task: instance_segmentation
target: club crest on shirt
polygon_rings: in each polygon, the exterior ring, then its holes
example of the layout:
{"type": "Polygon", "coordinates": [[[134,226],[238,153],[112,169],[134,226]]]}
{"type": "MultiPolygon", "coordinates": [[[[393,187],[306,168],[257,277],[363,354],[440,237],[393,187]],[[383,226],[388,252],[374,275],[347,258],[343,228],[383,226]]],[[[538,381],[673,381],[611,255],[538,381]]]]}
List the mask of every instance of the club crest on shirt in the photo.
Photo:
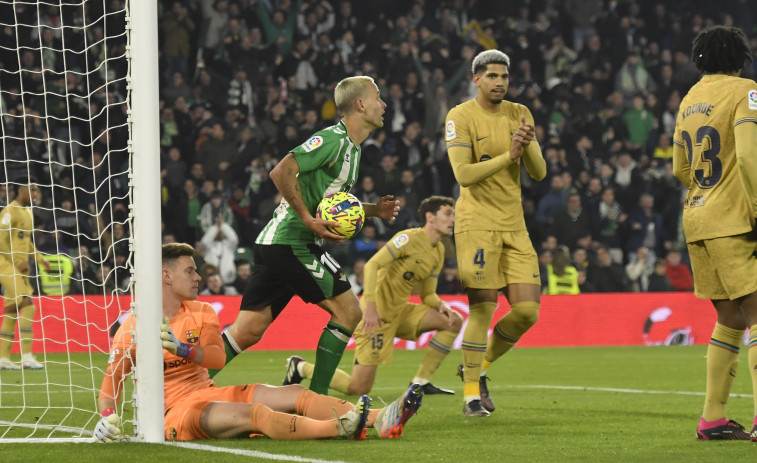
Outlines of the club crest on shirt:
{"type": "Polygon", "coordinates": [[[404,233],[400,235],[393,239],[393,243],[396,248],[399,248],[403,246],[409,242],[409,238],[407,234],[404,233]]]}
{"type": "Polygon", "coordinates": [[[445,129],[446,137],[447,142],[456,138],[456,129],[454,121],[451,120],[447,122],[445,129]]]}
{"type": "Polygon", "coordinates": [[[753,110],[757,110],[757,90],[753,89],[748,92],[748,105],[749,109],[753,110]]]}
{"type": "Polygon", "coordinates": [[[199,339],[199,330],[197,329],[191,329],[185,331],[186,338],[186,342],[190,344],[192,344],[196,343],[199,339]]]}
{"type": "Polygon", "coordinates": [[[309,152],[319,147],[323,144],[323,138],[320,136],[313,136],[307,141],[301,145],[304,150],[308,152],[309,152]]]}

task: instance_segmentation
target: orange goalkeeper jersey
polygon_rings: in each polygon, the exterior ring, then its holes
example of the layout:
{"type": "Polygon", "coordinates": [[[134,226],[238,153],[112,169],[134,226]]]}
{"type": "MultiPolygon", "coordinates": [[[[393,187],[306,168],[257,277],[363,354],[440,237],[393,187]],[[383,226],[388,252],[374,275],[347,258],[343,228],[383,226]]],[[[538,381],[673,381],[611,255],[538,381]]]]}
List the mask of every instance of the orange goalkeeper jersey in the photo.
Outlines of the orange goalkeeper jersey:
{"type": "MultiPolygon", "coordinates": [[[[178,314],[169,321],[172,331],[180,341],[190,345],[202,346],[208,359],[208,352],[217,349],[224,353],[223,341],[221,337],[217,315],[210,304],[196,301],[184,301],[178,314]]],[[[205,388],[216,388],[215,382],[210,379],[207,368],[198,365],[189,360],[174,355],[163,348],[165,411],[169,410],[178,401],[188,393],[205,388]]],[[[107,369],[100,392],[100,397],[117,399],[122,389],[123,377],[130,372],[136,349],[132,341],[135,321],[131,314],[124,322],[117,332],[112,346],[107,369]]]]}

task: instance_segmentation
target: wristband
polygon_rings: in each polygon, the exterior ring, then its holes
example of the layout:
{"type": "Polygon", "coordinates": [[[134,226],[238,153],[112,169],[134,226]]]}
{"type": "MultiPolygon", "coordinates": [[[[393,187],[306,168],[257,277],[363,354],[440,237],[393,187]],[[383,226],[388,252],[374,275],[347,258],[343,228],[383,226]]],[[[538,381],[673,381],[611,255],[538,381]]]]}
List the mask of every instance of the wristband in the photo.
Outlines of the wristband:
{"type": "Polygon", "coordinates": [[[115,409],[113,408],[105,408],[101,413],[101,417],[103,417],[103,418],[111,415],[115,413],[115,409]]]}
{"type": "Polygon", "coordinates": [[[177,355],[181,357],[186,359],[191,360],[197,355],[197,350],[192,346],[184,343],[180,343],[177,349],[177,355]]]}

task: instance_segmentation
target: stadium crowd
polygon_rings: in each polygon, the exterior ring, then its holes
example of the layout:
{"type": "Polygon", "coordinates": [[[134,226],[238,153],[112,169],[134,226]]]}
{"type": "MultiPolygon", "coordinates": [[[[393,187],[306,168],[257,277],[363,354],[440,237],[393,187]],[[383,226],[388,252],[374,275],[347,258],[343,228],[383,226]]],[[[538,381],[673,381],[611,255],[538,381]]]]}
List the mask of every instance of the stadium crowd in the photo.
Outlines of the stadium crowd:
{"type": "MultiPolygon", "coordinates": [[[[432,194],[456,197],[458,189],[445,152],[444,123],[447,110],[477,94],[470,77],[472,56],[485,49],[497,48],[511,56],[509,100],[527,105],[535,118],[537,138],[547,162],[547,179],[522,183],[525,218],[534,246],[539,250],[543,292],[692,290],[693,285],[681,228],[682,184],[673,176],[671,142],[680,99],[700,77],[688,56],[693,36],[710,24],[741,26],[757,47],[757,4],[747,0],[728,0],[716,3],[696,0],[533,0],[514,5],[496,0],[398,1],[369,2],[338,0],[181,0],[160,2],[160,127],[163,242],[189,242],[202,251],[203,277],[213,275],[205,293],[229,294],[242,289],[249,270],[249,247],[282,198],[268,175],[277,162],[314,132],[339,120],[332,95],[335,84],[346,76],[361,74],[373,76],[387,105],[383,129],[373,133],[363,146],[357,197],[368,202],[393,193],[403,206],[394,225],[371,219],[358,237],[328,249],[354,268],[350,279],[359,294],[362,266],[395,232],[418,224],[418,203],[432,194]],[[550,284],[549,278],[566,279],[565,284],[550,284]]],[[[42,191],[51,212],[38,208],[40,228],[84,231],[88,241],[79,242],[66,233],[40,233],[36,244],[43,251],[67,249],[74,258],[73,278],[117,288],[124,284],[123,276],[95,259],[113,244],[116,263],[128,257],[125,201],[111,201],[109,215],[91,214],[97,201],[54,192],[52,186],[42,191]]],[[[111,166],[122,166],[123,131],[108,131],[107,139],[96,136],[97,125],[68,132],[94,146],[92,159],[81,159],[82,167],[51,172],[49,185],[71,185],[72,178],[87,178],[97,192],[123,192],[123,176],[103,176],[103,156],[111,166]]],[[[117,78],[110,94],[80,110],[98,112],[103,107],[111,125],[124,118],[121,105],[109,105],[125,87],[117,78]]],[[[455,273],[454,245],[447,243],[447,266],[440,280],[440,293],[463,292],[455,273]]],[[[23,65],[39,69],[41,56],[23,52],[23,65]]],[[[80,87],[76,73],[67,73],[59,86],[80,87]]],[[[55,25],[58,12],[52,7],[39,19],[55,25]]],[[[44,157],[45,145],[29,144],[30,156],[44,157]]],[[[112,38],[101,46],[116,52],[124,43],[112,38]]],[[[1,105],[13,109],[10,93],[3,92],[1,105]]],[[[16,130],[42,130],[37,122],[16,130]]],[[[19,58],[0,54],[2,65],[19,58]]],[[[755,67],[744,70],[745,77],[754,77],[755,67]]],[[[41,85],[30,76],[26,85],[41,85]]],[[[3,158],[13,157],[6,146],[3,158]]],[[[30,44],[39,40],[30,32],[30,44]]]]}

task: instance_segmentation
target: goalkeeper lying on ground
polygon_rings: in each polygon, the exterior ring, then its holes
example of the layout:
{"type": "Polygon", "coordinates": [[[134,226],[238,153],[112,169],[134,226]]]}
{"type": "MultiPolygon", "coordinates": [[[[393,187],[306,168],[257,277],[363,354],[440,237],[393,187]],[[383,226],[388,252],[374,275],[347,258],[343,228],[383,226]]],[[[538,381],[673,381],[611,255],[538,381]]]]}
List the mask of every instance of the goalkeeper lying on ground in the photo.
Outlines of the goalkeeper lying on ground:
{"type": "MultiPolygon", "coordinates": [[[[200,278],[196,271],[191,245],[174,243],[162,246],[163,309],[164,323],[160,328],[163,342],[165,411],[165,438],[172,440],[184,440],[239,437],[257,433],[277,439],[311,439],[343,436],[358,439],[365,438],[367,427],[374,427],[381,437],[397,437],[402,434],[404,424],[416,413],[421,404],[422,388],[413,384],[402,397],[381,409],[370,409],[371,399],[363,395],[355,405],[339,399],[317,394],[298,385],[276,387],[260,384],[251,384],[218,388],[208,374],[207,368],[221,368],[226,360],[216,313],[209,304],[196,302],[200,278]]],[[[105,442],[122,439],[120,420],[115,411],[124,376],[131,371],[135,348],[132,343],[133,319],[130,315],[116,333],[99,397],[101,418],[94,432],[95,438],[105,442]]]]}

